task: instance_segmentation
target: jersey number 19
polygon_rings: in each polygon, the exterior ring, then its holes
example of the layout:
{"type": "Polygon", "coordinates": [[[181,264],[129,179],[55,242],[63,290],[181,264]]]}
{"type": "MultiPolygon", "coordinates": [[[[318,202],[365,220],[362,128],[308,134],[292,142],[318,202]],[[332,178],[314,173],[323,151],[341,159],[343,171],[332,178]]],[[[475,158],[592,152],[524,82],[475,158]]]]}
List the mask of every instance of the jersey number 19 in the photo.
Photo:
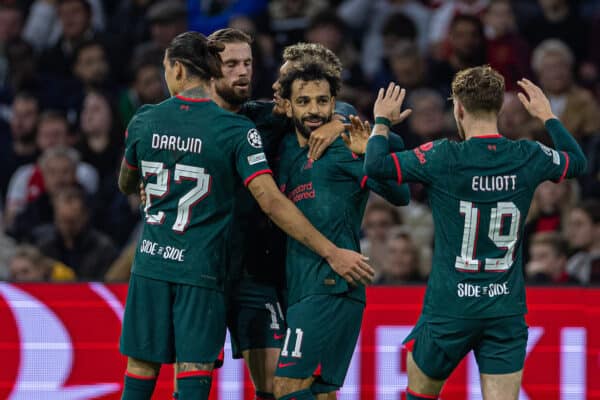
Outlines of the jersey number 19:
{"type": "Polygon", "coordinates": [[[456,257],[455,268],[460,271],[465,272],[479,272],[482,261],[484,262],[484,272],[501,272],[509,269],[514,261],[514,254],[519,230],[520,218],[520,212],[513,202],[498,202],[495,208],[491,208],[489,231],[488,236],[499,249],[505,250],[505,255],[500,258],[485,258],[484,261],[476,259],[477,242],[479,233],[480,211],[478,208],[474,207],[472,202],[464,201],[460,201],[460,212],[465,218],[460,256],[456,257]],[[510,217],[510,225],[504,234],[504,223],[510,217]]]}

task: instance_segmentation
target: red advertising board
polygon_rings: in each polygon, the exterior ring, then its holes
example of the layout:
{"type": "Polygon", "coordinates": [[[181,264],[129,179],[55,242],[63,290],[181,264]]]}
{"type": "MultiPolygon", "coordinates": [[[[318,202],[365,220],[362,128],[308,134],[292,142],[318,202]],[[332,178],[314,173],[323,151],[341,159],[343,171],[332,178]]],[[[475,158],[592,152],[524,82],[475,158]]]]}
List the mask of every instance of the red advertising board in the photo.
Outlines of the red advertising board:
{"type": "MultiPolygon", "coordinates": [[[[127,287],[123,285],[85,284],[18,284],[0,283],[0,399],[116,399],[120,397],[125,360],[118,350],[120,327],[127,287]]],[[[528,288],[529,313],[527,319],[530,330],[521,399],[577,400],[584,399],[600,399],[600,288],[528,288]]],[[[417,319],[424,292],[424,286],[368,288],[368,302],[360,338],[343,390],[338,395],[339,400],[403,400],[407,377],[401,342],[417,319]]],[[[254,394],[242,361],[231,359],[229,347],[226,343],[226,365],[214,375],[211,399],[250,400],[254,394]]],[[[477,369],[473,356],[468,355],[447,383],[441,395],[441,399],[481,399],[477,369]]],[[[163,367],[156,391],[155,399],[169,399],[171,392],[172,368],[163,367]]]]}

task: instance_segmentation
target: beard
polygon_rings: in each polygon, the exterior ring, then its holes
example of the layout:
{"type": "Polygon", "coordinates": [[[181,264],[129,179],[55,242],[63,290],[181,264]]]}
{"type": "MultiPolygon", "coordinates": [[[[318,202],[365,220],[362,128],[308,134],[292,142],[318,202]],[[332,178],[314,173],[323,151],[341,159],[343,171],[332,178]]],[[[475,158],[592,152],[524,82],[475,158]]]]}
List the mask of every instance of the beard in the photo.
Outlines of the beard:
{"type": "Polygon", "coordinates": [[[304,138],[308,139],[313,131],[324,125],[327,122],[331,121],[331,115],[327,117],[320,115],[314,114],[310,114],[305,117],[298,119],[294,117],[293,120],[296,129],[304,138]],[[311,122],[319,121],[322,123],[318,127],[314,127],[306,126],[305,121],[313,120],[311,122]]]}
{"type": "Polygon", "coordinates": [[[232,105],[240,105],[244,103],[250,99],[251,95],[251,87],[250,83],[248,79],[239,79],[241,80],[234,81],[231,86],[230,86],[219,81],[215,84],[215,90],[218,95],[224,100],[228,103],[232,105]],[[243,88],[243,89],[238,86],[236,86],[240,84],[248,84],[247,88],[243,88]]]}

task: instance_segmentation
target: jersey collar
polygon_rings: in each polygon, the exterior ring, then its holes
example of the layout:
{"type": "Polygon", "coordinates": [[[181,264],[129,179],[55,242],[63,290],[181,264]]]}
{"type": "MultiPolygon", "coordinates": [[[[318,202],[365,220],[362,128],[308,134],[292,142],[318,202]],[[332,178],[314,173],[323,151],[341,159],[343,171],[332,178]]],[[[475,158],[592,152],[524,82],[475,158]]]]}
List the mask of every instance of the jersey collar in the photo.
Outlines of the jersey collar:
{"type": "Polygon", "coordinates": [[[483,135],[473,136],[469,139],[487,139],[498,138],[502,138],[503,136],[499,134],[486,134],[488,135],[483,135]]]}
{"type": "Polygon", "coordinates": [[[174,96],[178,99],[182,100],[182,101],[198,103],[196,102],[208,102],[212,100],[209,98],[190,98],[179,95],[174,96]]]}

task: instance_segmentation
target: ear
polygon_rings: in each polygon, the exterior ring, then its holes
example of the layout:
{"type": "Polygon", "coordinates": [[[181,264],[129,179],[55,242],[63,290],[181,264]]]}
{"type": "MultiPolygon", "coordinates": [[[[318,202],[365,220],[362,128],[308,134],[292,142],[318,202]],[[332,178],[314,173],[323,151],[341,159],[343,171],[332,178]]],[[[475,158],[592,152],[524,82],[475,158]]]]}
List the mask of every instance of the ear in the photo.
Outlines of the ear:
{"type": "Polygon", "coordinates": [[[288,99],[284,99],[284,107],[286,115],[288,118],[292,118],[293,116],[291,101],[288,99]]]}
{"type": "Polygon", "coordinates": [[[458,118],[462,120],[464,117],[465,112],[464,108],[462,104],[459,100],[455,99],[454,101],[455,103],[456,111],[458,118]]]}
{"type": "Polygon", "coordinates": [[[176,60],[173,67],[174,68],[175,76],[176,80],[179,81],[183,79],[184,77],[184,73],[185,73],[183,64],[180,62],[176,60]]]}
{"type": "Polygon", "coordinates": [[[336,100],[335,96],[332,96],[330,100],[330,102],[333,108],[335,109],[335,106],[336,100]]]}

